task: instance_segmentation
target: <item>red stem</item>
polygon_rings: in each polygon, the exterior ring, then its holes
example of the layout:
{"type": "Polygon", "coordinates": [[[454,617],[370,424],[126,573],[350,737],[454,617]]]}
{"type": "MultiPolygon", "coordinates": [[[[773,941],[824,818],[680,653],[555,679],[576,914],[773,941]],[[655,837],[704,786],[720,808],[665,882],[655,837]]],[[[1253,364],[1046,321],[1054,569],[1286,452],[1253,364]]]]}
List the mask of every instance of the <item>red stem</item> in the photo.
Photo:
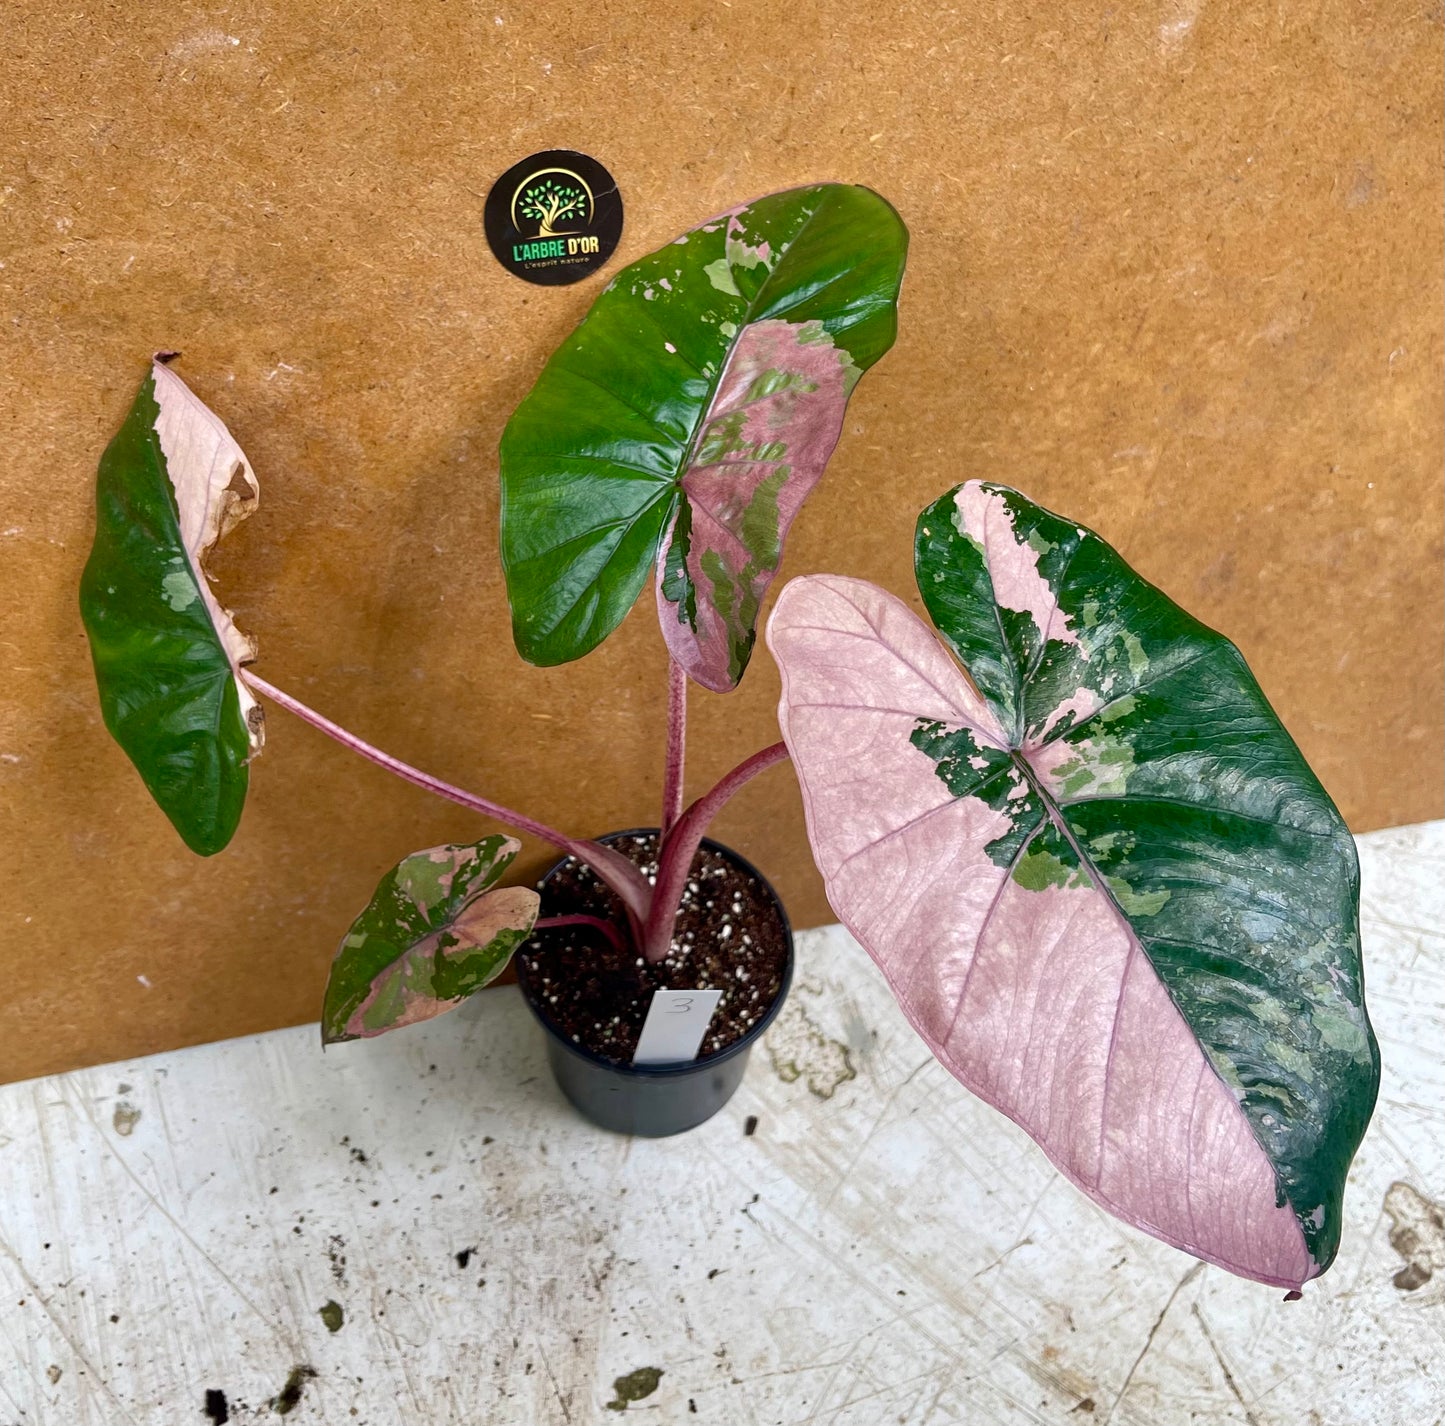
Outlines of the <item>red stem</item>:
{"type": "Polygon", "coordinates": [[[573,838],[531,818],[434,777],[378,749],[244,668],[240,673],[250,687],[341,744],[406,781],[453,802],[556,846],[589,866],[622,900],[636,933],[647,921],[653,896],[651,886],[633,864],[616,851],[597,843],[573,838]]]}
{"type": "Polygon", "coordinates": [[[788,757],[786,744],[779,742],[756,753],[726,774],[715,786],[692,804],[677,822],[660,849],[659,866],[651,907],[643,930],[642,953],[649,962],[658,963],[669,955],[679,904],[702,836],[723,805],[756,775],[788,757]]]}
{"type": "Polygon", "coordinates": [[[683,812],[686,732],[687,675],[675,661],[669,658],[668,719],[662,814],[660,828],[660,842],[664,842],[683,812]]]}
{"type": "Polygon", "coordinates": [[[533,930],[537,931],[568,926],[585,926],[604,934],[616,951],[628,953],[627,945],[615,924],[605,919],[585,914],[576,913],[542,918],[534,923],[533,930]]]}

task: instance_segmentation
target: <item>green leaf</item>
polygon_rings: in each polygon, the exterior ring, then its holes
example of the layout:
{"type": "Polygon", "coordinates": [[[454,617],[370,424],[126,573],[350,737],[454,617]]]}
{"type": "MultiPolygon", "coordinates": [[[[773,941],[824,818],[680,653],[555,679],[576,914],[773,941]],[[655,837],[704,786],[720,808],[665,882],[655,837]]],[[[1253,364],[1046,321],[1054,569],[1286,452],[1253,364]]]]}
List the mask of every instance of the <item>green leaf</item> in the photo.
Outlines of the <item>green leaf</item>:
{"type": "Polygon", "coordinates": [[[439,846],[408,856],[382,879],[368,907],[356,918],[333,959],[321,1020],[324,1044],[370,1037],[442,1014],[496,978],[531,931],[540,903],[536,891],[522,886],[491,889],[521,848],[517,840],[496,834],[473,844],[439,846]]]}
{"type": "Polygon", "coordinates": [[[870,189],[828,183],[771,195],[711,220],[619,273],[556,353],[505,429],[501,446],[502,550],[518,650],[534,664],[562,663],[590,651],[620,623],[656,561],[658,613],[673,656],[698,682],[721,691],[736,685],[750,657],[759,605],[778,565],[788,527],[831,456],[853,384],[893,343],[908,234],[894,210],[870,189]]]}
{"type": "Polygon", "coordinates": [[[225,426],[158,360],[99,465],[95,540],[79,591],[106,725],[133,762],[151,793],[191,849],[205,856],[221,850],[235,833],[247,790],[248,764],[263,742],[262,712],[239,677],[240,666],[254,657],[254,643],[238,630],[211,590],[202,563],[214,543],[256,508],[259,490],[249,463],[225,426]]]}

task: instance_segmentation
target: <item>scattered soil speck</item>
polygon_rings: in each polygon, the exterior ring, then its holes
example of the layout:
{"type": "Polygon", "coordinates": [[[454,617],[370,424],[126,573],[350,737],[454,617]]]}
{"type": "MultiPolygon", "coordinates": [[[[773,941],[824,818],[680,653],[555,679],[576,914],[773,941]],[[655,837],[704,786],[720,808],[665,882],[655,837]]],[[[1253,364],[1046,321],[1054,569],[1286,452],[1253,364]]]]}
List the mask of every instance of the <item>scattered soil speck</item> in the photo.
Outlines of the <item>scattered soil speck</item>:
{"type": "Polygon", "coordinates": [[[52,1385],[57,1385],[63,1374],[63,1370],[59,1365],[53,1364],[48,1367],[46,1372],[47,1378],[52,1385]]]}
{"type": "Polygon", "coordinates": [[[272,1410],[279,1415],[287,1415],[300,1403],[306,1382],[316,1377],[317,1373],[311,1366],[302,1364],[294,1367],[281,1391],[269,1404],[272,1410]]]}
{"type": "Polygon", "coordinates": [[[328,1256],[333,1278],[339,1284],[344,1284],[345,1280],[347,1258],[344,1250],[346,1246],[344,1238],[339,1235],[331,1235],[328,1240],[328,1256]]]}
{"type": "Polygon", "coordinates": [[[344,1311],[340,1304],[333,1300],[328,1300],[319,1310],[319,1314],[328,1331],[333,1334],[339,1332],[344,1324],[344,1311]]]}
{"type": "Polygon", "coordinates": [[[125,1101],[116,1104],[112,1119],[113,1128],[116,1133],[124,1137],[130,1136],[142,1116],[142,1111],[125,1101]]]}
{"type": "Polygon", "coordinates": [[[1079,1413],[1093,1413],[1096,1409],[1096,1401],[1091,1397],[1086,1396],[1079,1401],[1074,1408],[1072,1408],[1070,1414],[1079,1413]]]}
{"type": "Polygon", "coordinates": [[[657,1389],[664,1371],[653,1367],[643,1367],[615,1379],[613,1385],[615,1399],[607,1404],[607,1409],[613,1411],[625,1411],[630,1403],[641,1400],[652,1395],[657,1389]]]}
{"type": "Polygon", "coordinates": [[[203,1410],[206,1417],[216,1426],[224,1426],[230,1419],[228,1402],[224,1391],[216,1389],[208,1389],[205,1393],[205,1398],[203,1410]]]}
{"type": "Polygon", "coordinates": [[[469,1247],[459,1251],[454,1255],[457,1266],[461,1269],[466,1269],[475,1250],[469,1247]]]}
{"type": "Polygon", "coordinates": [[[754,1115],[750,1115],[745,1119],[744,1128],[744,1133],[745,1137],[750,1137],[754,1135],[757,1129],[759,1121],[758,1116],[754,1115]]]}

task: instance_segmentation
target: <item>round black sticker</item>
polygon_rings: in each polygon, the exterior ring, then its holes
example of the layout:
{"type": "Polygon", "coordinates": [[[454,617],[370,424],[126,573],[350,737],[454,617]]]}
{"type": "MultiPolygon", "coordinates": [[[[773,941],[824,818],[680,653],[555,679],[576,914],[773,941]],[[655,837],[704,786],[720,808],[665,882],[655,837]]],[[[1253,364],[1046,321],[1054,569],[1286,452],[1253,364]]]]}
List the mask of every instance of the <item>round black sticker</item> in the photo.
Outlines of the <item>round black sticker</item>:
{"type": "Polygon", "coordinates": [[[622,232],[623,204],[614,179],[600,163],[585,154],[565,149],[539,152],[510,167],[493,185],[485,202],[484,225],[489,244],[500,263],[518,277],[543,286],[574,283],[601,267],[613,253],[622,232]]]}

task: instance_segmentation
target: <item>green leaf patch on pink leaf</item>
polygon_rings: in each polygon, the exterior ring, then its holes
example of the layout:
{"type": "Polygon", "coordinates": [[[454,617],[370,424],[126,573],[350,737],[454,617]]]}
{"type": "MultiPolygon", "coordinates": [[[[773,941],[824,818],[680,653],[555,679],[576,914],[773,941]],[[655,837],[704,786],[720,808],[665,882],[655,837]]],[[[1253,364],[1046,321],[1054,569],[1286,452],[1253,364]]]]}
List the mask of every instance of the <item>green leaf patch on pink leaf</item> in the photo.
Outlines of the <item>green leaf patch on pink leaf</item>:
{"type": "Polygon", "coordinates": [[[473,844],[439,846],[409,856],[383,878],[366,910],[356,919],[334,957],[322,1015],[323,1043],[371,1037],[443,1014],[499,976],[537,919],[538,893],[527,887],[492,888],[521,847],[515,839],[497,835],[473,844]]]}

